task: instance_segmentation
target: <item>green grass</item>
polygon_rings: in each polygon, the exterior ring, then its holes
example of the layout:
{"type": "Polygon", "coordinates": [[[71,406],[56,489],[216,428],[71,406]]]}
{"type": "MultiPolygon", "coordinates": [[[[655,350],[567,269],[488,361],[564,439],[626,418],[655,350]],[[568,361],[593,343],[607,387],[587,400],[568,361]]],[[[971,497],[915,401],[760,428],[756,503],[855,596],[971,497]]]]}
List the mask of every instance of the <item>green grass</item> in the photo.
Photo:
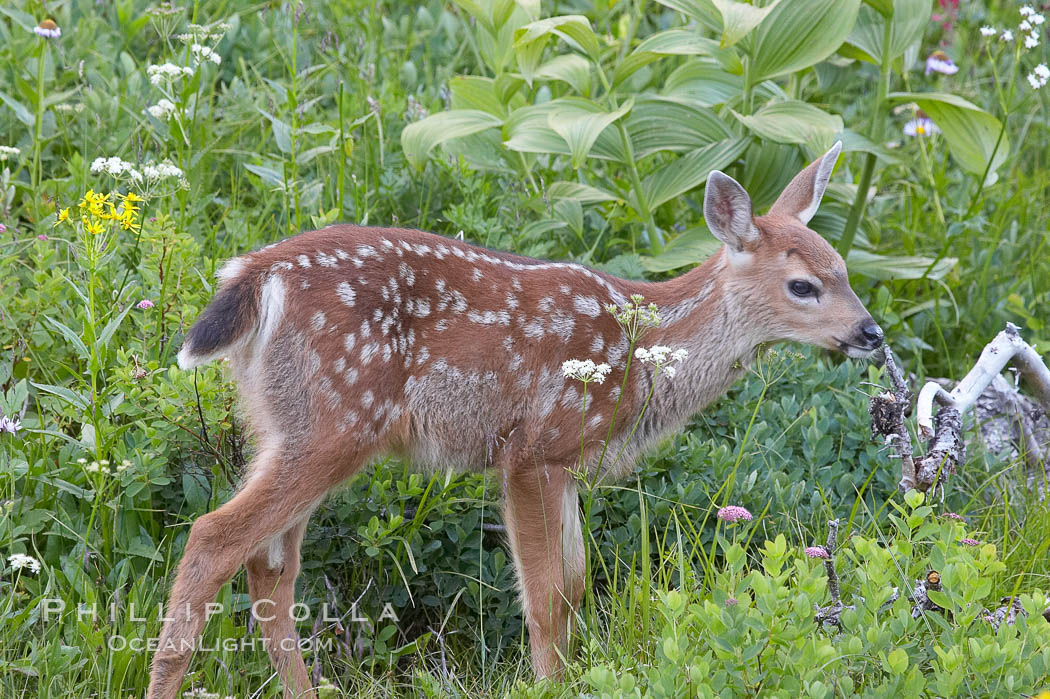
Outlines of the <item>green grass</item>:
{"type": "MultiPolygon", "coordinates": [[[[563,156],[508,156],[492,133],[434,150],[421,170],[408,163],[399,138],[405,126],[449,108],[457,74],[494,78],[474,19],[456,5],[351,2],[286,5],[205,0],[169,16],[142,2],[48,4],[64,35],[48,43],[30,31],[45,15],[40,2],[16,0],[0,9],[0,145],[18,148],[0,168],[0,413],[21,416],[22,431],[0,437],[0,696],[140,696],[148,679],[149,653],[113,647],[114,639],[156,637],[160,623],[130,619],[129,610],[163,603],[192,519],[228,500],[253,449],[234,410],[233,389],[217,365],[189,374],[171,366],[183,333],[211,297],[214,271],[229,257],[334,221],[417,227],[524,254],[582,261],[617,274],[664,279],[671,254],[693,262],[704,248],[700,186],[642,216],[617,200],[582,206],[550,197],[551,182],[575,181],[625,189],[678,157],[663,152],[625,168],[591,157],[577,171],[563,156]],[[131,230],[113,230],[93,254],[74,225],[55,221],[88,192],[127,192],[129,182],[90,171],[98,157],[119,157],[138,168],[167,159],[185,175],[152,188],[131,230]],[[145,111],[164,96],[146,74],[151,64],[194,65],[182,34],[193,21],[219,55],[167,90],[178,120],[156,119],[145,111]],[[11,555],[30,554],[43,565],[35,575],[8,562],[11,555]],[[649,230],[665,235],[664,263],[654,265],[649,230]],[[44,619],[48,599],[63,600],[67,612],[44,619]],[[97,619],[72,613],[79,604],[99,606],[97,619]]],[[[299,632],[323,644],[307,658],[334,687],[328,696],[466,695],[575,696],[667,695],[1032,694],[1050,684],[1050,628],[1038,613],[1047,603],[1050,514],[1019,457],[984,453],[975,442],[941,502],[909,503],[896,490],[898,464],[870,436],[865,381],[880,382],[878,370],[806,349],[765,358],[728,396],[641,462],[634,479],[600,488],[586,523],[594,594],[579,616],[573,660],[563,682],[534,682],[499,515],[499,475],[419,474],[395,460],[375,465],[332,496],[317,513],[306,536],[298,598],[314,609],[328,603],[376,623],[303,621],[299,632]],[[816,629],[812,605],[829,605],[823,566],[802,551],[825,540],[829,518],[842,521],[837,565],[845,602],[859,604],[840,636],[816,629]],[[905,592],[932,567],[939,568],[956,622],[932,614],[912,620],[905,592]],[[996,633],[977,616],[1017,593],[1033,615],[996,633]],[[749,507],[755,521],[727,527],[714,514],[725,503],[749,507]],[[940,516],[952,510],[967,516],[965,526],[940,516]],[[378,620],[386,602],[399,621],[378,620]],[[893,586],[902,599],[880,610],[893,586]]],[[[914,374],[960,378],[986,342],[1010,320],[1039,348],[1050,340],[1050,200],[1046,187],[1049,90],[1028,91],[1022,74],[1047,58],[1045,45],[1026,53],[1013,96],[1001,95],[977,27],[1017,24],[1013,2],[965,2],[951,32],[929,21],[914,64],[894,66],[892,90],[952,92],[1004,119],[1011,149],[995,183],[983,187],[957,164],[942,136],[923,141],[899,135],[912,110],[878,112],[881,151],[855,248],[896,257],[850,279],[914,374]],[[942,44],[961,67],[955,76],[923,76],[922,56],[942,44]],[[917,256],[928,274],[910,272],[899,256],[917,256]]],[[[869,135],[878,66],[846,61],[846,52],[820,65],[777,80],[781,90],[842,116],[846,128],[869,135]]],[[[257,648],[199,653],[185,685],[226,696],[280,696],[265,653],[257,648]]],[[[653,3],[569,4],[556,12],[586,14],[613,65],[620,41],[686,25],[681,15],[653,3]]],[[[811,148],[758,141],[725,168],[759,194],[813,155],[811,148]]],[[[838,242],[867,157],[858,151],[843,158],[814,227],[838,242]]],[[[238,611],[208,624],[207,641],[253,639],[242,573],[222,590],[220,601],[238,611]]],[[[672,56],[648,65],[629,85],[639,95],[659,90],[684,57],[672,56]]],[[[521,93],[532,102],[570,94],[566,85],[548,80],[521,93]]],[[[723,105],[716,115],[733,129],[743,129],[723,105]]]]}

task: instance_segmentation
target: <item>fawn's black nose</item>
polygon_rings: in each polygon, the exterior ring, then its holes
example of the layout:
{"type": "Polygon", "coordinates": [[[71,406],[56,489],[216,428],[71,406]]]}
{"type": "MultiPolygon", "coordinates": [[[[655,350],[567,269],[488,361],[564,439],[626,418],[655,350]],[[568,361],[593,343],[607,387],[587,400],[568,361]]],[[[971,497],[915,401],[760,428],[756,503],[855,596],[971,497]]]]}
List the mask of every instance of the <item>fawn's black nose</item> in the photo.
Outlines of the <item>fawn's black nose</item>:
{"type": "Polygon", "coordinates": [[[861,333],[873,348],[881,345],[883,341],[884,335],[882,329],[874,321],[870,320],[861,328],[861,333]]]}

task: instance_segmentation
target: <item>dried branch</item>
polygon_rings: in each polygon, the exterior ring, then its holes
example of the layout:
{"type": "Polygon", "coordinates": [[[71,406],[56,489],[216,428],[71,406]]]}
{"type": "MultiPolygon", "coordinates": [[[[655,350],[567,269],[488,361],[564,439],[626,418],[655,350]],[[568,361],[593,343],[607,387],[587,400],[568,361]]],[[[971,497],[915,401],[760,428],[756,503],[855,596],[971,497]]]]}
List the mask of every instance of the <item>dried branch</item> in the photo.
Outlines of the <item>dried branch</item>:
{"type": "Polygon", "coordinates": [[[894,446],[901,461],[902,476],[899,487],[904,492],[916,486],[916,473],[911,438],[905,423],[905,412],[911,401],[911,394],[905,378],[896,363],[893,354],[888,345],[883,345],[883,354],[886,370],[893,384],[893,392],[885,391],[872,398],[869,409],[872,419],[872,429],[876,436],[885,436],[887,442],[894,446]]]}
{"type": "Polygon", "coordinates": [[[932,416],[932,408],[934,399],[943,406],[953,408],[962,414],[971,408],[985,388],[990,385],[1008,363],[1012,361],[1046,410],[1050,411],[1050,370],[1032,347],[1022,340],[1015,325],[1007,323],[1006,328],[990,343],[985,347],[973,368],[950,393],[934,382],[927,383],[920,392],[916,407],[917,422],[921,435],[925,438],[934,437],[935,431],[932,416]]]}
{"type": "MultiPolygon", "coordinates": [[[[886,436],[887,441],[896,447],[902,461],[899,488],[904,491],[915,487],[925,492],[942,480],[942,474],[952,474],[965,457],[965,444],[962,437],[962,416],[975,405],[983,392],[992,384],[1000,391],[1005,382],[999,374],[1011,361],[1026,380],[1045,410],[1050,413],[1050,370],[1033,348],[1021,339],[1016,326],[1008,322],[1005,329],[985,347],[973,368],[950,393],[935,381],[928,381],[920,391],[916,403],[916,416],[920,438],[929,440],[926,454],[916,462],[904,418],[904,412],[910,400],[905,379],[888,347],[884,347],[886,369],[894,385],[894,392],[883,392],[872,399],[870,407],[874,434],[886,436]],[[935,416],[933,410],[935,401],[940,407],[935,416]]],[[[1042,452],[1022,424],[1020,440],[1026,454],[1041,458],[1042,452]]]]}

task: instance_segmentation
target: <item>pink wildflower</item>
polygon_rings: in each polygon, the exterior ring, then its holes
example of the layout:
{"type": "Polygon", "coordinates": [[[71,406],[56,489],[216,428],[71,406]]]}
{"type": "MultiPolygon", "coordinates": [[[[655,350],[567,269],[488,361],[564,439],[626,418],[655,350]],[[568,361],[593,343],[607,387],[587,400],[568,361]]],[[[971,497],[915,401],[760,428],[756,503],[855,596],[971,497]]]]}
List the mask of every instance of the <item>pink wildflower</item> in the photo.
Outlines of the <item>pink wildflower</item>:
{"type": "Polygon", "coordinates": [[[155,305],[153,301],[149,299],[143,299],[135,306],[139,309],[144,310],[153,308],[155,305]]]}
{"type": "Polygon", "coordinates": [[[724,603],[726,607],[730,607],[735,606],[738,604],[738,600],[736,598],[730,597],[724,603]]]}
{"type": "Polygon", "coordinates": [[[827,550],[821,546],[811,546],[805,548],[804,551],[807,556],[811,558],[830,559],[830,556],[827,550]]]}
{"type": "Polygon", "coordinates": [[[945,518],[954,520],[964,522],[966,521],[964,517],[953,512],[949,512],[942,515],[945,518]]]}
{"type": "Polygon", "coordinates": [[[960,539],[959,543],[968,546],[976,546],[980,545],[980,542],[974,539],[970,538],[963,538],[965,539],[960,539]]]}
{"type": "Polygon", "coordinates": [[[43,241],[47,241],[49,237],[45,234],[39,234],[36,239],[43,241]]]}
{"type": "Polygon", "coordinates": [[[727,506],[718,510],[717,516],[719,519],[728,523],[734,523],[740,520],[749,521],[753,519],[752,515],[746,508],[738,506],[727,506]]]}

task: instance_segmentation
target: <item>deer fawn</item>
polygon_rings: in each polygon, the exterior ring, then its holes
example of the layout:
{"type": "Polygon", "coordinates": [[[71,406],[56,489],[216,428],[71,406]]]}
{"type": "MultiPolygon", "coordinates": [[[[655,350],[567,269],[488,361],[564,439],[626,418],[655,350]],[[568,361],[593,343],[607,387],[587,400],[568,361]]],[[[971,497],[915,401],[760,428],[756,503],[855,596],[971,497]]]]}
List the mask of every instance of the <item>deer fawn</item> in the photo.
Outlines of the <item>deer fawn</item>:
{"type": "Polygon", "coordinates": [[[290,611],[306,521],[327,493],[381,453],[395,453],[427,468],[498,469],[502,471],[504,519],[519,581],[535,671],[540,677],[560,673],[566,651],[567,624],[584,586],[584,552],[575,475],[580,469],[582,428],[584,467],[593,473],[603,448],[626,454],[600,476],[623,475],[637,456],[726,391],[763,342],[792,339],[866,358],[882,341],[882,332],[850,287],[843,258],[807,224],[817,208],[841,148],[839,143],[795,177],[765,216],[753,219],[751,198],[736,181],[716,170],[706,184],[704,211],[708,227],[726,245],[688,274],[658,284],[623,280],[575,264],[551,263],[488,250],[420,231],[338,225],[300,235],[232,260],[219,272],[220,290],[188,333],[177,360],[184,370],[226,356],[258,445],[244,485],[228,503],[194,522],[171,592],[167,615],[153,663],[149,697],[175,697],[206,619],[205,607],[244,563],[251,597],[266,601],[261,626],[272,661],[289,695],[313,696],[290,611]],[[659,306],[663,321],[646,336],[647,342],[688,350],[673,382],[661,382],[633,439],[627,439],[651,384],[652,370],[636,361],[620,396],[629,342],[607,305],[622,304],[636,293],[659,306]],[[581,424],[581,393],[560,371],[563,359],[591,358],[611,365],[609,381],[589,386],[585,428],[581,424]],[[606,446],[615,401],[620,399],[619,413],[606,446]]]}

